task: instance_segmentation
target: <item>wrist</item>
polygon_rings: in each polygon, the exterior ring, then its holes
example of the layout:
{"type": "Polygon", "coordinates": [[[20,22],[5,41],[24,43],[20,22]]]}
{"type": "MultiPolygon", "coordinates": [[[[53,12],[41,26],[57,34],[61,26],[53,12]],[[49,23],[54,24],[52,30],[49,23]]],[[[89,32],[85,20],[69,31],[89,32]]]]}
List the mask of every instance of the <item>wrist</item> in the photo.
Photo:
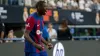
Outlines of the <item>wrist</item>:
{"type": "Polygon", "coordinates": [[[36,43],[34,42],[32,42],[32,45],[36,46],[36,43]]]}
{"type": "Polygon", "coordinates": [[[48,45],[48,42],[46,42],[45,45],[48,45]]]}

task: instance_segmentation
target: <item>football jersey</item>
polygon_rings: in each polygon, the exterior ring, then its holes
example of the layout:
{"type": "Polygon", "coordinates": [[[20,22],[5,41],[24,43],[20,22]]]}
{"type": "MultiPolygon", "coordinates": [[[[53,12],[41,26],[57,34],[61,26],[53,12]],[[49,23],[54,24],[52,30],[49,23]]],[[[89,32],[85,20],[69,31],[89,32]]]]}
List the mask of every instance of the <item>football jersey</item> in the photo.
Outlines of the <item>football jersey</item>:
{"type": "MultiPolygon", "coordinates": [[[[42,34],[43,24],[43,17],[38,15],[36,12],[32,14],[31,14],[26,21],[26,30],[32,31],[29,33],[30,38],[36,43],[42,45],[40,46],[44,47],[41,41],[42,34]]],[[[36,48],[34,47],[31,43],[26,40],[25,41],[25,52],[41,52],[36,48]]]]}

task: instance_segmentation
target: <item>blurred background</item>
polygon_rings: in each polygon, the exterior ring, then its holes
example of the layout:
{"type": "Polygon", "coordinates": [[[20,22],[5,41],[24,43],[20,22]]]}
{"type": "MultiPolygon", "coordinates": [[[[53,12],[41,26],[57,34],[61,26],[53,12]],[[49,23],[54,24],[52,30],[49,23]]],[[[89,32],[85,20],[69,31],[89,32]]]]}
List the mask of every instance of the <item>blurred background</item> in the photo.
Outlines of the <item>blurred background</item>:
{"type": "MultiPolygon", "coordinates": [[[[82,40],[86,40],[99,41],[100,35],[100,0],[42,0],[46,2],[48,9],[46,13],[47,14],[43,16],[44,24],[49,35],[48,37],[52,42],[63,41],[63,40],[68,41],[68,40],[73,41],[78,40],[78,41],[82,40]]],[[[0,36],[1,40],[0,38],[0,43],[7,43],[11,42],[9,43],[20,42],[24,42],[24,38],[23,35],[25,28],[25,21],[26,21],[28,16],[33,13],[36,12],[35,5],[38,1],[41,1],[39,0],[0,0],[0,36]]],[[[97,56],[99,55],[94,55],[97,56]]],[[[88,44],[87,46],[89,46],[88,44]]]]}

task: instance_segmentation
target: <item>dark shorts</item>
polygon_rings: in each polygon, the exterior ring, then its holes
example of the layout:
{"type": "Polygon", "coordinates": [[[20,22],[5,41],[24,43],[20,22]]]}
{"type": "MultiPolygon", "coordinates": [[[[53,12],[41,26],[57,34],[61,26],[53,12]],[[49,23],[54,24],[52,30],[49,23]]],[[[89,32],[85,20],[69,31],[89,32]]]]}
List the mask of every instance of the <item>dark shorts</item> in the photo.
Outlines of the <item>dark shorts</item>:
{"type": "Polygon", "coordinates": [[[25,52],[25,56],[48,56],[46,51],[41,51],[40,53],[32,52],[25,52]]]}

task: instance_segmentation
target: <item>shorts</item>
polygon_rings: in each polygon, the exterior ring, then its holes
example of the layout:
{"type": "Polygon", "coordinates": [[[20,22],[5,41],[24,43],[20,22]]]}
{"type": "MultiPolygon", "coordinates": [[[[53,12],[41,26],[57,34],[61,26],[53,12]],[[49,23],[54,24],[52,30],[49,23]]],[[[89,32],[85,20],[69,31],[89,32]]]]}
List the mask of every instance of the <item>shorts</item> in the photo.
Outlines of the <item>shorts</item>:
{"type": "Polygon", "coordinates": [[[25,56],[48,56],[46,51],[41,51],[40,53],[32,52],[25,52],[25,56]]]}

